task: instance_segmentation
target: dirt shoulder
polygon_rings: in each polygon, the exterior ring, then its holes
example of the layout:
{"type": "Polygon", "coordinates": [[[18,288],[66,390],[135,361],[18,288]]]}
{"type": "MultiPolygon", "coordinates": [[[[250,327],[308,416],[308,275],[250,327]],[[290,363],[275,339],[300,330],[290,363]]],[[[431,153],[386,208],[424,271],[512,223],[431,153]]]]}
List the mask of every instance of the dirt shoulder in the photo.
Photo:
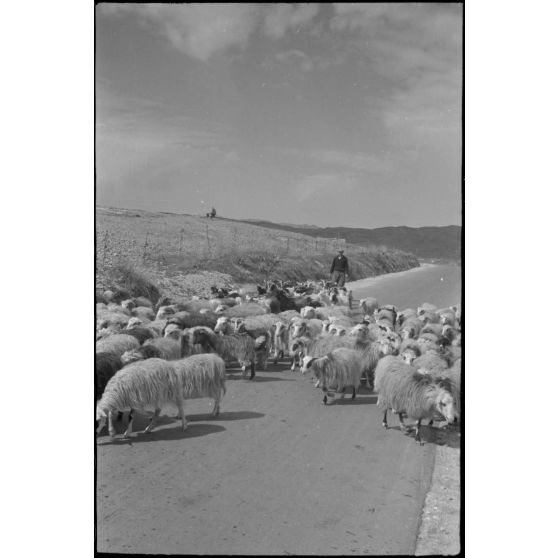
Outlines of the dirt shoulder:
{"type": "Polygon", "coordinates": [[[460,449],[438,445],[436,449],[436,459],[432,479],[431,488],[426,497],[421,520],[415,555],[457,555],[460,551],[460,449]]]}

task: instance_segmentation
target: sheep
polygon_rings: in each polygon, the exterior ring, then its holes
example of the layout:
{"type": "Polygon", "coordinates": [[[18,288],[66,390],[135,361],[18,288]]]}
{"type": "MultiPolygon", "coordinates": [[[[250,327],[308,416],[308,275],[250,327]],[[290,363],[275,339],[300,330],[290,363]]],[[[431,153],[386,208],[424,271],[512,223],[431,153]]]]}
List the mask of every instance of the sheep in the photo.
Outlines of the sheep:
{"type": "Polygon", "coordinates": [[[147,298],[143,296],[139,296],[132,299],[133,303],[134,302],[136,307],[145,307],[151,309],[153,308],[152,302],[147,298]]]}
{"type": "Polygon", "coordinates": [[[432,351],[429,351],[416,358],[413,363],[414,365],[420,373],[427,373],[433,376],[439,376],[444,374],[449,368],[447,359],[444,358],[439,354],[432,351]]]}
{"type": "MultiPolygon", "coordinates": [[[[156,358],[131,363],[119,371],[110,379],[100,400],[97,404],[96,417],[99,423],[96,433],[102,432],[108,416],[109,436],[114,437],[115,431],[112,419],[113,413],[131,408],[142,410],[149,406],[155,407],[155,412],[150,423],[144,431],[146,433],[151,431],[154,427],[163,405],[167,403],[174,403],[178,408],[183,432],[188,427],[183,407],[183,400],[210,396],[215,401],[212,416],[219,414],[219,403],[226,390],[225,383],[225,365],[222,359],[215,355],[197,355],[177,361],[171,362],[156,358]]],[[[133,421],[130,418],[123,438],[130,436],[133,421]]]]}
{"type": "Polygon", "coordinates": [[[315,342],[317,340],[304,336],[289,341],[289,354],[292,358],[291,368],[290,366],[291,371],[294,371],[296,366],[297,360],[300,366],[309,345],[315,342]]]}
{"type": "Polygon", "coordinates": [[[373,314],[375,310],[379,310],[379,304],[377,299],[373,297],[367,297],[359,300],[359,306],[362,310],[363,314],[373,314]]]}
{"type": "Polygon", "coordinates": [[[123,309],[131,312],[132,309],[135,308],[136,305],[134,301],[130,299],[127,299],[120,302],[121,306],[123,309]]]}
{"type": "Polygon", "coordinates": [[[442,326],[445,325],[455,326],[456,320],[455,311],[451,308],[445,308],[447,309],[438,310],[437,313],[439,317],[439,321],[442,326]]]}
{"type": "Polygon", "coordinates": [[[223,315],[233,318],[234,317],[241,317],[254,316],[268,313],[265,308],[261,305],[257,303],[244,303],[228,308],[223,312],[223,315]]]}
{"type": "Polygon", "coordinates": [[[226,297],[222,298],[214,298],[209,300],[209,305],[212,310],[215,311],[215,309],[221,305],[222,305],[228,308],[229,307],[235,306],[237,304],[237,300],[234,298],[229,297],[226,297]]]}
{"type": "Polygon", "coordinates": [[[96,342],[96,353],[107,352],[112,353],[120,357],[125,351],[141,347],[139,341],[133,336],[125,334],[115,334],[100,340],[96,342]]]}
{"type": "Polygon", "coordinates": [[[110,325],[107,327],[105,327],[97,330],[96,335],[96,341],[100,340],[119,333],[122,331],[119,326],[114,325],[110,325]]]}
{"type": "Polygon", "coordinates": [[[410,317],[405,320],[401,325],[399,331],[402,339],[413,339],[417,338],[422,329],[424,323],[417,317],[410,317]]]}
{"type": "Polygon", "coordinates": [[[254,348],[256,357],[255,361],[259,368],[263,370],[267,370],[267,364],[270,354],[272,347],[272,336],[268,331],[267,333],[259,336],[254,340],[254,348]]]}
{"type": "MultiPolygon", "coordinates": [[[[215,400],[211,414],[212,418],[218,416],[220,411],[220,402],[226,391],[226,372],[225,363],[222,358],[214,354],[200,354],[186,357],[182,359],[170,362],[182,382],[182,399],[211,398],[215,400]]],[[[185,422],[184,430],[187,425],[187,419],[185,422]]]]}
{"type": "MultiPolygon", "coordinates": [[[[151,422],[144,432],[149,432],[153,427],[161,408],[165,403],[174,402],[180,410],[184,430],[185,422],[182,404],[182,387],[178,382],[177,376],[169,362],[158,358],[151,359],[133,362],[120,370],[109,380],[102,396],[96,407],[96,418],[98,422],[97,435],[101,432],[108,418],[109,435],[114,438],[113,412],[131,409],[144,410],[146,406],[155,406],[155,414],[151,422]]],[[[130,419],[123,437],[128,437],[132,430],[133,419],[130,419]]]]}
{"type": "Polygon", "coordinates": [[[438,338],[442,337],[442,332],[443,330],[442,325],[438,323],[426,323],[421,330],[421,334],[430,333],[434,335],[438,338]]]}
{"type": "Polygon", "coordinates": [[[416,341],[420,349],[422,355],[426,353],[426,352],[431,350],[433,351],[437,351],[439,346],[438,339],[434,334],[428,333],[421,333],[416,341]]]}
{"type": "Polygon", "coordinates": [[[407,364],[412,364],[416,358],[421,357],[420,347],[415,343],[409,343],[403,349],[403,343],[401,346],[399,354],[400,354],[407,364]]]}
{"type": "Polygon", "coordinates": [[[334,335],[339,337],[342,336],[346,335],[348,329],[344,327],[336,324],[332,324],[329,329],[329,331],[330,335],[334,335]]]}
{"type": "Polygon", "coordinates": [[[182,333],[183,329],[175,323],[168,323],[165,327],[163,333],[163,338],[171,338],[177,341],[180,341],[182,337],[182,333]]]}
{"type": "Polygon", "coordinates": [[[157,311],[155,320],[163,320],[171,316],[176,313],[178,310],[177,306],[171,305],[167,305],[163,306],[160,306],[157,311]]]}
{"type": "Polygon", "coordinates": [[[315,337],[319,335],[322,331],[322,324],[321,320],[315,319],[311,319],[307,320],[299,319],[291,323],[290,330],[290,338],[294,339],[301,336],[315,337]]]}
{"type": "Polygon", "coordinates": [[[419,314],[419,319],[425,324],[429,323],[434,324],[435,324],[439,323],[440,317],[436,312],[427,310],[425,310],[419,314]]]}
{"type": "Polygon", "coordinates": [[[376,372],[375,389],[378,393],[378,399],[377,404],[384,413],[382,423],[384,427],[388,429],[387,416],[387,410],[392,408],[399,416],[401,429],[405,432],[406,426],[403,420],[403,413],[415,421],[415,440],[422,445],[422,441],[419,430],[422,420],[433,419],[438,412],[450,423],[455,419],[455,405],[453,396],[448,389],[436,382],[431,375],[418,373],[415,367],[406,363],[399,357],[385,357],[378,365],[376,372]]]}
{"type": "Polygon", "coordinates": [[[234,318],[230,321],[234,324],[233,333],[242,333],[246,332],[254,338],[264,335],[273,333],[274,326],[277,321],[277,315],[273,314],[263,314],[265,315],[250,316],[243,318],[234,318]]]}
{"type": "MultiPolygon", "coordinates": [[[[314,339],[304,338],[300,338],[295,341],[291,347],[291,353],[294,353],[296,341],[303,341],[298,345],[299,353],[299,359],[302,367],[305,357],[316,358],[324,356],[333,350],[342,347],[351,349],[357,351],[361,362],[362,374],[368,388],[372,388],[373,376],[378,361],[384,354],[384,349],[380,343],[372,342],[368,339],[362,340],[356,335],[342,336],[321,335],[314,339]]],[[[290,370],[294,370],[295,363],[293,359],[293,364],[290,370]]]]}
{"type": "Polygon", "coordinates": [[[316,318],[316,310],[311,306],[306,306],[302,308],[300,312],[300,316],[303,318],[310,319],[316,318]]]}
{"type": "Polygon", "coordinates": [[[135,327],[142,326],[143,326],[144,322],[138,317],[134,317],[130,318],[127,324],[125,329],[131,329],[135,327]]]}
{"type": "Polygon", "coordinates": [[[141,345],[147,340],[156,337],[151,329],[142,327],[134,327],[126,330],[126,334],[135,337],[141,345]]]}
{"type": "Polygon", "coordinates": [[[222,316],[217,319],[217,322],[214,328],[214,331],[223,335],[228,334],[234,333],[234,325],[231,321],[229,317],[222,316]]]}
{"type": "Polygon", "coordinates": [[[237,360],[242,368],[242,376],[246,378],[246,366],[250,364],[250,381],[255,377],[255,346],[254,339],[250,336],[246,334],[218,335],[209,328],[202,326],[198,326],[189,330],[188,335],[191,344],[200,344],[206,352],[215,352],[221,356],[225,360],[237,360]]]}
{"type": "Polygon", "coordinates": [[[438,310],[436,306],[429,303],[423,303],[422,305],[417,308],[417,313],[420,317],[424,312],[430,312],[434,313],[438,310]]]}
{"type": "Polygon", "coordinates": [[[203,314],[196,312],[179,311],[167,317],[167,324],[172,323],[179,325],[183,329],[198,326],[205,326],[211,328],[215,328],[219,315],[209,311],[203,314]]]}
{"type": "Polygon", "coordinates": [[[287,322],[290,322],[292,318],[301,318],[301,316],[299,312],[295,310],[284,310],[286,311],[281,312],[276,315],[276,317],[287,322]]]}
{"type": "Polygon", "coordinates": [[[277,364],[279,354],[282,359],[284,356],[286,351],[288,351],[288,338],[289,330],[287,324],[279,320],[275,324],[273,341],[274,359],[274,364],[277,364]]]}
{"type": "Polygon", "coordinates": [[[153,345],[147,344],[142,346],[137,349],[129,350],[123,353],[124,354],[120,357],[123,365],[140,360],[145,360],[151,358],[163,358],[164,356],[163,352],[157,347],[153,345]]]}
{"type": "Polygon", "coordinates": [[[109,352],[98,352],[95,356],[95,400],[99,400],[109,380],[116,372],[122,368],[123,362],[120,357],[113,353],[109,352]]]}
{"type": "Polygon", "coordinates": [[[301,370],[304,375],[311,367],[321,384],[322,390],[324,394],[323,403],[327,405],[328,388],[335,388],[338,394],[340,392],[343,399],[345,393],[345,389],[348,385],[353,387],[352,399],[355,399],[357,390],[360,385],[360,381],[362,372],[362,363],[357,351],[344,347],[340,347],[333,350],[325,356],[318,358],[309,358],[305,359],[301,370]]]}
{"type": "Polygon", "coordinates": [[[459,420],[461,415],[461,379],[462,369],[461,360],[459,357],[448,370],[440,377],[435,380],[442,384],[451,392],[454,399],[456,419],[459,420]]]}
{"type": "Polygon", "coordinates": [[[396,323],[400,326],[402,326],[404,322],[408,319],[413,319],[418,318],[418,316],[416,310],[414,309],[407,308],[397,313],[396,323]]]}
{"type": "Polygon", "coordinates": [[[350,311],[348,307],[340,306],[330,306],[324,306],[316,309],[316,318],[322,320],[331,319],[331,317],[347,317],[350,315],[350,311]]]}
{"type": "Polygon", "coordinates": [[[161,352],[161,358],[168,360],[175,360],[179,359],[183,356],[181,342],[169,337],[163,337],[161,338],[156,338],[148,340],[144,343],[143,347],[148,346],[153,346],[161,352]]]}
{"type": "Polygon", "coordinates": [[[110,325],[117,325],[122,328],[126,326],[130,317],[130,316],[122,312],[109,310],[103,310],[97,311],[96,318],[97,330],[110,325]]]}

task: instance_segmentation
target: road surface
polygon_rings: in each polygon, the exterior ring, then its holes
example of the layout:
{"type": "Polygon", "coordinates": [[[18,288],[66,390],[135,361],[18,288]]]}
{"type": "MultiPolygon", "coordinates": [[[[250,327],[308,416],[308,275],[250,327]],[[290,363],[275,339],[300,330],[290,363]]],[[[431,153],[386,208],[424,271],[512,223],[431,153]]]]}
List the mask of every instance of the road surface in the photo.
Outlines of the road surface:
{"type": "Polygon", "coordinates": [[[286,361],[257,374],[253,381],[244,380],[232,368],[220,418],[210,419],[210,400],[191,400],[186,407],[190,427],[183,433],[172,406],[164,409],[161,424],[149,435],[137,432],[147,424],[147,418],[136,418],[132,440],[111,442],[105,431],[97,440],[97,551],[105,552],[213,554],[410,554],[414,552],[421,511],[431,478],[436,444],[454,444],[452,433],[425,427],[422,436],[430,442],[421,447],[396,428],[397,418],[389,415],[390,430],[383,429],[375,395],[363,387],[353,403],[349,396],[324,407],[320,391],[299,371],[291,372],[286,361]]]}

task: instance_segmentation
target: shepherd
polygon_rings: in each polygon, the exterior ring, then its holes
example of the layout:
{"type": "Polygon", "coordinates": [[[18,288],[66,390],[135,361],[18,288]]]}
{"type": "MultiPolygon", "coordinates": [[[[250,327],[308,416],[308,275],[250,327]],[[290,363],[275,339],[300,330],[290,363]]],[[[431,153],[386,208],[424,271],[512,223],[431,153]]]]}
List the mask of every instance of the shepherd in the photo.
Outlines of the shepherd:
{"type": "Polygon", "coordinates": [[[333,260],[330,271],[332,281],[336,283],[338,287],[343,287],[345,283],[346,276],[349,272],[348,260],[346,256],[344,256],[344,250],[339,248],[338,254],[333,260]]]}

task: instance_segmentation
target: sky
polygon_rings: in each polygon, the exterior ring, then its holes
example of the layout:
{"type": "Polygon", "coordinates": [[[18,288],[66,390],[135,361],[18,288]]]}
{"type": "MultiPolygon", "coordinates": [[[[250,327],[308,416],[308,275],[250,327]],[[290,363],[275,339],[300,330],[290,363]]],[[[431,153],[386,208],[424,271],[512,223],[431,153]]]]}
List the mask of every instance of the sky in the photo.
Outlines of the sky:
{"type": "Polygon", "coordinates": [[[96,205],[204,215],[213,205],[221,217],[259,219],[283,223],[374,228],[388,226],[440,226],[461,224],[462,108],[462,3],[341,4],[100,4],[96,5],[95,88],[96,112],[96,205]]]}

